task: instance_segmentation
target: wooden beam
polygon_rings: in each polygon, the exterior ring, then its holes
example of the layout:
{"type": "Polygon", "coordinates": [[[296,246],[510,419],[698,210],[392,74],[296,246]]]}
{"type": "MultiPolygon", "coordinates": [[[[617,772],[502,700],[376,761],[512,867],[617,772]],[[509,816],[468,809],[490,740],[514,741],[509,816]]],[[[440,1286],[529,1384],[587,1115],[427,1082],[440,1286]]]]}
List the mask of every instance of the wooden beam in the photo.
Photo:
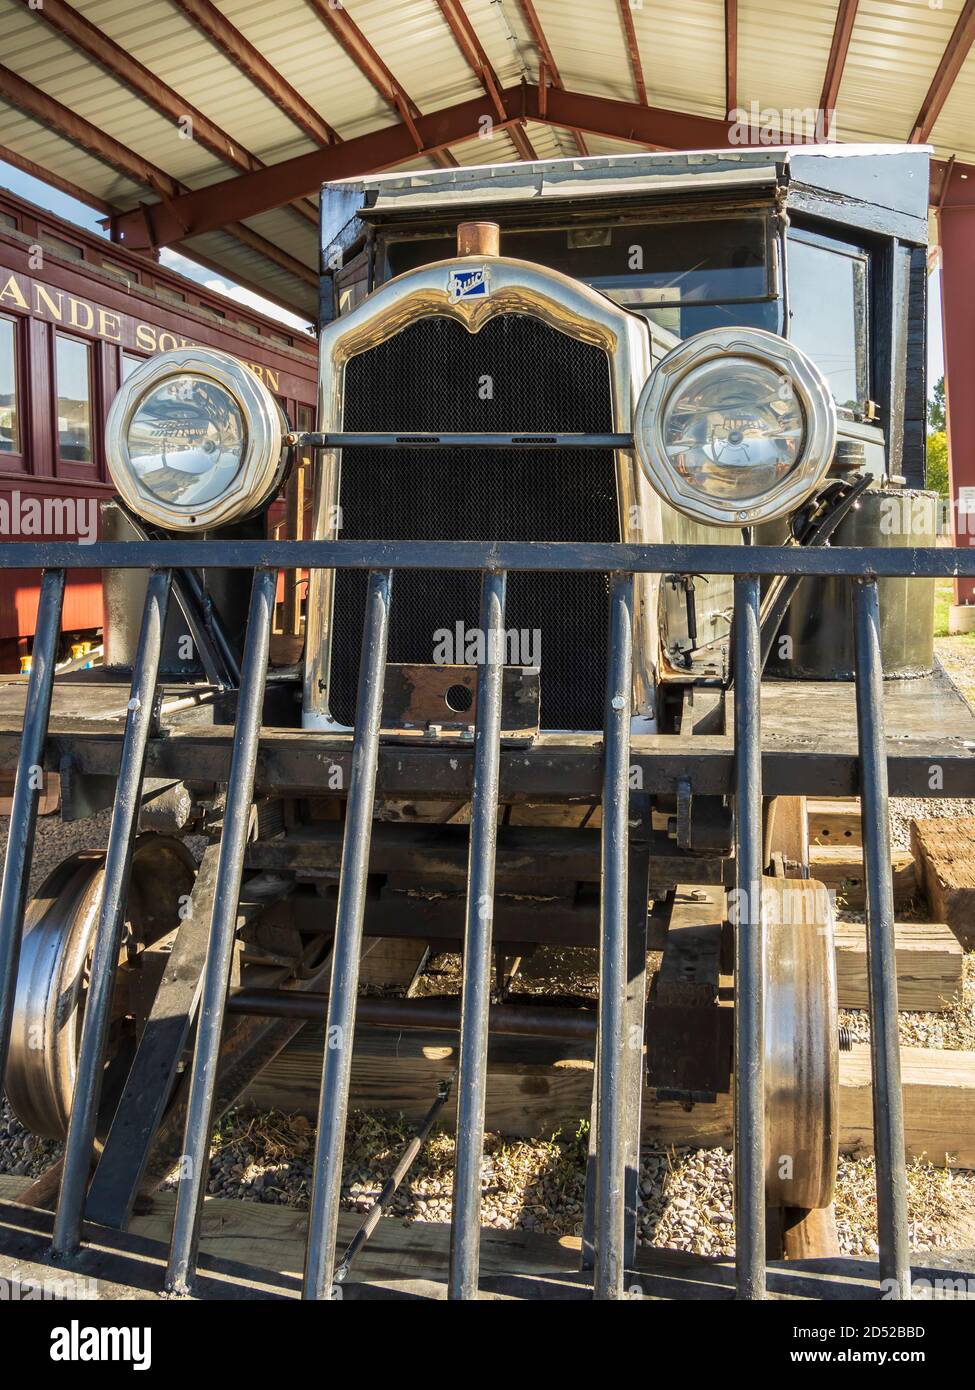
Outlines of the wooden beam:
{"type": "Polygon", "coordinates": [[[933,818],[911,821],[911,844],[919,878],[933,914],[949,925],[966,949],[975,949],[975,817],[933,818]]]}
{"type": "MultiPolygon", "coordinates": [[[[975,1169],[975,1052],[901,1047],[907,1156],[940,1165],[975,1169]]],[[[569,1133],[590,1113],[593,1062],[567,1053],[560,1061],[546,1063],[489,1057],[486,1130],[514,1137],[546,1136],[560,1129],[569,1133]]],[[[392,1030],[357,1030],[350,1099],[352,1109],[401,1112],[410,1123],[419,1120],[429,1107],[438,1078],[449,1075],[456,1064],[456,1039],[448,1034],[399,1033],[392,1030]]],[[[732,1097],[720,1095],[715,1103],[693,1104],[656,1100],[652,1091],[644,1092],[642,1128],[644,1144],[662,1147],[731,1148],[732,1097]]],[[[321,1036],[306,1028],[266,1069],[246,1094],[246,1099],[262,1107],[315,1114],[321,1075],[321,1036]]],[[[839,1139],[841,1152],[865,1156],[873,1151],[872,1098],[869,1046],[860,1045],[840,1054],[839,1139]]],[[[523,1057],[532,1056],[531,1039],[517,1039],[523,1057]]],[[[449,1128],[454,1118],[449,1106],[442,1117],[449,1128]]]]}
{"type": "MultiPolygon", "coordinates": [[[[155,74],[64,0],[45,0],[31,12],[46,23],[164,117],[178,124],[188,119],[191,124],[193,140],[235,169],[247,172],[264,168],[264,163],[235,140],[200,110],[188,102],[155,74]]],[[[317,226],[319,213],[312,205],[300,202],[293,204],[295,212],[317,226]]]]}
{"type": "Polygon", "coordinates": [[[507,123],[508,132],[522,160],[535,161],[538,157],[520,120],[508,123],[508,115],[501,93],[500,82],[471,22],[459,0],[436,0],[441,12],[466,62],[492,101],[496,115],[503,123],[507,123]]]}
{"type": "MultiPolygon", "coordinates": [[[[898,1008],[903,1011],[942,1011],[958,1003],[962,996],[964,951],[949,927],[942,923],[906,922],[895,925],[895,949],[898,985],[898,1008]]],[[[868,1005],[866,930],[864,924],[841,922],[836,923],[835,934],[838,995],[840,1008],[866,1009],[868,1005]]]]}
{"type": "Polygon", "coordinates": [[[648,99],[639,47],[629,0],[618,0],[618,7],[627,50],[632,78],[640,104],[647,105],[648,99]]]}
{"type": "MultiPolygon", "coordinates": [[[[553,86],[564,90],[564,82],[553,53],[537,14],[533,0],[518,0],[521,12],[540,56],[540,74],[539,87],[542,85],[541,68],[542,62],[553,86]]],[[[571,132],[581,156],[586,157],[589,152],[583,133],[574,128],[571,132]]]]}
{"type": "Polygon", "coordinates": [[[222,13],[210,0],[171,0],[205,35],[228,58],[300,129],[317,144],[323,146],[336,142],[339,138],[335,131],[222,13]]]}
{"type": "MultiPolygon", "coordinates": [[[[0,95],[17,105],[19,109],[133,181],[151,190],[163,199],[161,206],[169,208],[190,191],[185,185],[82,117],[5,67],[0,66],[0,95]]],[[[317,285],[317,277],[314,271],[241,223],[234,221],[224,224],[229,234],[306,283],[317,285]]],[[[183,225],[181,233],[171,239],[173,245],[193,234],[183,225]]],[[[152,219],[154,209],[140,209],[137,216],[152,219]]]]}
{"type": "Polygon", "coordinates": [[[839,0],[831,44],[819,105],[822,112],[833,112],[835,109],[858,7],[858,0],[839,0]]]}
{"type": "Polygon", "coordinates": [[[928,140],[975,39],[975,0],[966,0],[914,123],[909,139],[910,143],[923,143],[928,140]]]}
{"type": "MultiPolygon", "coordinates": [[[[865,871],[861,854],[856,850],[841,845],[836,847],[812,846],[810,852],[810,876],[819,881],[836,894],[843,906],[858,911],[864,909],[866,892],[865,871]]],[[[900,910],[912,902],[918,888],[913,857],[909,851],[893,850],[891,854],[893,887],[895,906],[900,910]]]]}
{"type": "Polygon", "coordinates": [[[725,30],[725,112],[729,119],[738,106],[737,78],[738,60],[738,0],[725,0],[724,14],[725,30]]]}

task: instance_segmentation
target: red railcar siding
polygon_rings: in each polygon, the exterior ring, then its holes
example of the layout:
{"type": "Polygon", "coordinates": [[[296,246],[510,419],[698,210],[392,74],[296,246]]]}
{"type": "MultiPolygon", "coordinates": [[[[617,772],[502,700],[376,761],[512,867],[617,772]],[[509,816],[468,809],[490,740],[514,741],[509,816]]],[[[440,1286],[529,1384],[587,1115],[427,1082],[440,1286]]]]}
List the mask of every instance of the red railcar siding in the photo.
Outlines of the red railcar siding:
{"type": "MultiPolygon", "coordinates": [[[[122,379],[124,359],[190,345],[212,346],[236,355],[262,377],[296,423],[300,411],[305,428],[314,420],[317,385],[317,345],[307,336],[173,273],[149,258],[133,254],[0,190],[0,319],[14,326],[17,436],[0,451],[0,540],[96,537],[98,504],[112,496],[103,439],[106,414],[122,379]],[[58,336],[86,345],[89,363],[90,449],[71,445],[65,458],[59,446],[57,368],[58,336]]],[[[39,576],[27,570],[0,574],[0,669],[15,669],[17,652],[34,632],[39,576]]],[[[80,573],[68,579],[63,625],[66,632],[101,627],[101,585],[80,573]]]]}

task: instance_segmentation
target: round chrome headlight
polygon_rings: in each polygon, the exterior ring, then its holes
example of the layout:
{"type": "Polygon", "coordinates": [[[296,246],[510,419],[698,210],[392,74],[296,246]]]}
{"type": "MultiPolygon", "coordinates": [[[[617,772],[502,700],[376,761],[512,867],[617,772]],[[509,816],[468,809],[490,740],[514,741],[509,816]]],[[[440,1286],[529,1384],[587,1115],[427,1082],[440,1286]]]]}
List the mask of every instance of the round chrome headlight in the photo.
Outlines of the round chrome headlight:
{"type": "Polygon", "coordinates": [[[702,522],[740,527],[774,519],[796,508],[813,490],[829,468],[835,446],[836,410],[827,384],[816,366],[793,344],[769,332],[744,327],[704,331],[678,345],[654,368],[641,393],[634,416],[634,438],[640,461],[656,491],[676,509],[702,522]]]}
{"type": "Polygon", "coordinates": [[[182,348],[148,359],[128,376],[112,404],[106,427],[106,450],[111,476],[123,501],[142,518],[170,531],[199,531],[222,526],[247,516],[266,502],[280,484],[286,459],[281,440],[287,426],[282,410],[264,382],[231,355],[207,348],[182,348]]]}

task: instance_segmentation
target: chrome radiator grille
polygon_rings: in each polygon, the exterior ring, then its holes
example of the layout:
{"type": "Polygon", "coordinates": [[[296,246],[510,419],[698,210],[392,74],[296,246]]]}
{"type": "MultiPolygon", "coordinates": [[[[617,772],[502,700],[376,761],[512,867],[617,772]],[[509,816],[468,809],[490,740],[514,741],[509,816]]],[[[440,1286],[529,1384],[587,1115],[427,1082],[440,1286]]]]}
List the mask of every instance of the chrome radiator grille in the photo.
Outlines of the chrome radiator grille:
{"type": "MultiPolygon", "coordinates": [[[[447,317],[425,317],[347,363],[345,378],[343,428],[350,431],[588,432],[613,431],[609,361],[602,349],[583,343],[528,315],[509,313],[493,318],[476,335],[447,317]]],[[[620,537],[614,459],[611,449],[537,451],[346,448],[343,452],[340,498],[343,539],[614,541],[620,537]]],[[[556,574],[511,574],[508,587],[507,628],[540,633],[541,721],[546,728],[595,729],[601,727],[607,592],[607,576],[596,571],[556,574]]],[[[398,572],[389,638],[390,662],[432,662],[437,630],[477,626],[479,577],[473,573],[398,572]]],[[[345,570],[336,575],[329,706],[334,720],[353,724],[366,575],[345,570]]]]}

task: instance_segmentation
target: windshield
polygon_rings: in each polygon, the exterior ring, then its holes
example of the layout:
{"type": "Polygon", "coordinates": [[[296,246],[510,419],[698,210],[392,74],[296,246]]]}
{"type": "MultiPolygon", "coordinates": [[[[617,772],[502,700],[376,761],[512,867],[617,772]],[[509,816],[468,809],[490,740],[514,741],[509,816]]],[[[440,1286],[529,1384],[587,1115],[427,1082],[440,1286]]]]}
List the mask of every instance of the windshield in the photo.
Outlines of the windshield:
{"type": "MultiPolygon", "coordinates": [[[[764,215],[744,215],[606,226],[527,230],[505,229],[502,234],[503,255],[543,264],[593,286],[621,305],[641,314],[658,327],[681,338],[715,326],[746,325],[781,331],[781,312],[770,267],[769,224],[764,215]]],[[[389,268],[393,275],[454,254],[454,242],[439,238],[412,239],[388,243],[389,268]]]]}

